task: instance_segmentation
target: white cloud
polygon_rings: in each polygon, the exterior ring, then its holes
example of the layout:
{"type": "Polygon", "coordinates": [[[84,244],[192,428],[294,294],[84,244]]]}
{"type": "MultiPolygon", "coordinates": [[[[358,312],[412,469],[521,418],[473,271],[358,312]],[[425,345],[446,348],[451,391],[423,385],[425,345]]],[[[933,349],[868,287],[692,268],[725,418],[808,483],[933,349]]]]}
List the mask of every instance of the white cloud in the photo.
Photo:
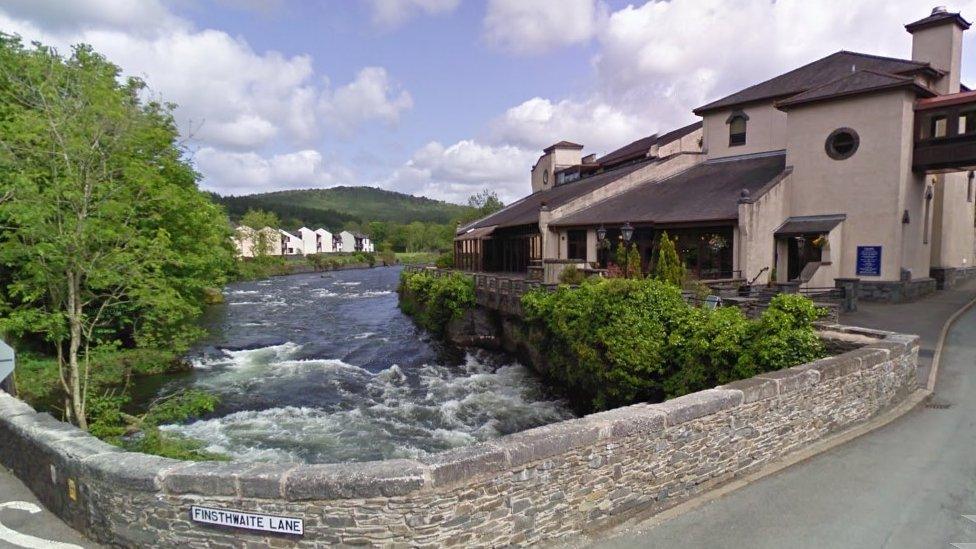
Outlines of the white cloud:
{"type": "Polygon", "coordinates": [[[323,95],[320,104],[320,108],[330,122],[342,132],[347,134],[368,120],[379,120],[393,125],[398,121],[401,113],[413,107],[412,96],[392,83],[385,69],[381,67],[367,67],[360,70],[354,81],[337,89],[334,93],[323,95]]]}
{"type": "Polygon", "coordinates": [[[540,54],[559,47],[587,41],[595,34],[606,14],[606,8],[595,0],[561,0],[557,3],[550,0],[490,0],[483,23],[484,37],[488,43],[507,51],[519,54],[540,54]]]}
{"type": "Polygon", "coordinates": [[[154,35],[175,27],[183,26],[185,22],[174,16],[157,0],[140,0],[136,2],[124,0],[47,1],[41,0],[5,0],[1,9],[15,18],[34,22],[44,29],[58,32],[73,31],[91,28],[114,29],[136,34],[154,35]]]}
{"type": "Polygon", "coordinates": [[[460,0],[369,0],[374,24],[382,28],[391,29],[401,25],[420,13],[434,15],[452,12],[459,4],[460,0]]]}
{"type": "MultiPolygon", "coordinates": [[[[911,39],[902,25],[929,15],[926,5],[913,0],[820,0],[813,2],[806,0],[672,0],[668,2],[649,2],[638,7],[628,6],[611,14],[605,27],[597,37],[598,53],[595,63],[600,98],[622,109],[645,113],[666,128],[687,121],[692,108],[843,49],[906,58],[911,57],[911,39]]],[[[954,10],[976,15],[976,1],[966,0],[950,6],[954,10]]]]}
{"type": "Polygon", "coordinates": [[[318,151],[308,149],[286,154],[276,154],[266,157],[253,152],[231,152],[205,147],[196,152],[195,163],[205,176],[204,185],[225,194],[248,194],[298,188],[325,187],[351,183],[355,177],[350,171],[338,165],[326,162],[318,151]]]}
{"type": "Polygon", "coordinates": [[[596,98],[580,102],[566,99],[556,102],[538,96],[509,109],[492,123],[495,136],[501,141],[515,144],[537,151],[561,140],[573,141],[584,145],[588,152],[604,152],[616,148],[629,141],[652,133],[649,120],[639,113],[623,111],[596,98]]]}
{"type": "Polygon", "coordinates": [[[438,142],[431,142],[415,152],[412,158],[397,170],[388,180],[381,182],[381,186],[403,192],[456,202],[463,202],[470,196],[487,187],[497,192],[502,199],[507,202],[525,195],[529,190],[529,171],[536,158],[535,153],[510,145],[490,146],[471,140],[463,140],[446,147],[438,142]]]}
{"type": "Polygon", "coordinates": [[[19,34],[27,41],[37,40],[66,51],[74,44],[87,42],[130,75],[145,79],[154,97],[178,104],[175,114],[179,129],[201,150],[197,160],[209,187],[222,192],[253,187],[330,184],[340,175],[347,184],[353,177],[321,168],[322,155],[309,149],[321,141],[327,127],[346,136],[371,121],[393,124],[413,103],[410,94],[396,85],[383,67],[365,67],[352,82],[332,90],[325,75],[316,74],[310,55],[286,55],[273,51],[256,52],[246,40],[215,29],[196,29],[192,23],[171,13],[157,0],[75,0],[71,2],[12,0],[0,5],[0,30],[19,34]],[[298,152],[280,154],[289,148],[298,152]]]}

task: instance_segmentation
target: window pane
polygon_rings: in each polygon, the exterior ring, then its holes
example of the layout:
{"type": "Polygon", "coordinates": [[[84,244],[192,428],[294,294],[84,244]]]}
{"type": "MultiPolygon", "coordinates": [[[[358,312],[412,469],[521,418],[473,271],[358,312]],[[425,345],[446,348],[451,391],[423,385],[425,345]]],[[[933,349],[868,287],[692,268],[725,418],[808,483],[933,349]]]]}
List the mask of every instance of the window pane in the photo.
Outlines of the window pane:
{"type": "Polygon", "coordinates": [[[931,119],[931,137],[945,137],[947,133],[947,120],[945,116],[938,116],[931,119]]]}
{"type": "Polygon", "coordinates": [[[960,114],[959,121],[958,134],[964,134],[976,132],[976,111],[970,111],[960,114]]]}

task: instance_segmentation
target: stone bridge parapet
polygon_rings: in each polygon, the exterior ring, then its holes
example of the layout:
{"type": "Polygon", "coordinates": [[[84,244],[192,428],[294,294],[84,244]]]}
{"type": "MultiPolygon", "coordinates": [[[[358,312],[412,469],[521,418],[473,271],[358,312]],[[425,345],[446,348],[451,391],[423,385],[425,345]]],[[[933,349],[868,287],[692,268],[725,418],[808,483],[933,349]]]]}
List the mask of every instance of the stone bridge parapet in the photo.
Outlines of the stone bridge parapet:
{"type": "Polygon", "coordinates": [[[381,546],[490,546],[553,541],[614,524],[638,514],[656,513],[799,450],[832,433],[848,429],[902,402],[916,387],[918,337],[833,325],[824,325],[825,337],[835,338],[843,354],[654,404],[638,404],[561,422],[421,458],[358,463],[308,465],[283,463],[184,462],[117,449],[0,391],[0,462],[25,482],[48,508],[94,540],[127,547],[318,546],[329,544],[369,544],[381,546]],[[303,519],[304,535],[286,535],[204,525],[190,520],[191,505],[303,519]]]}

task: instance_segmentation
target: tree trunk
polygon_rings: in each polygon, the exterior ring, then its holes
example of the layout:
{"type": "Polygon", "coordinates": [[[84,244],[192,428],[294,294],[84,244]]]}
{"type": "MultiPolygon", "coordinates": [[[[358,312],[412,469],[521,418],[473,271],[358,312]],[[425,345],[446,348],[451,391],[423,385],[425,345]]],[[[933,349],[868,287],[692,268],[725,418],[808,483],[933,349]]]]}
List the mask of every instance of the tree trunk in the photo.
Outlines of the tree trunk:
{"type": "Polygon", "coordinates": [[[87,430],[87,420],[85,410],[85,405],[81,391],[81,376],[78,356],[82,338],[82,315],[79,292],[79,279],[76,273],[69,271],[68,276],[68,299],[70,338],[68,355],[69,361],[69,377],[70,395],[73,414],[79,428],[87,430]]]}

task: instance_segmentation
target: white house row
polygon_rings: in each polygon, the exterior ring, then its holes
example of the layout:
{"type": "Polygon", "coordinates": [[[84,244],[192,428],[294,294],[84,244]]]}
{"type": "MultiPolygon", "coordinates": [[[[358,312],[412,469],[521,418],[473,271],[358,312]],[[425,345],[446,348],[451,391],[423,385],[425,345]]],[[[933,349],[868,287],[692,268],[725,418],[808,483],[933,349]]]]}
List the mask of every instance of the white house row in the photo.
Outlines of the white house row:
{"type": "Polygon", "coordinates": [[[239,257],[251,257],[263,255],[277,256],[286,255],[309,255],[321,253],[354,252],[374,252],[374,246],[368,235],[346,231],[332,233],[322,228],[313,230],[305,227],[293,232],[268,227],[258,230],[244,226],[240,226],[235,229],[234,241],[239,257]]]}

